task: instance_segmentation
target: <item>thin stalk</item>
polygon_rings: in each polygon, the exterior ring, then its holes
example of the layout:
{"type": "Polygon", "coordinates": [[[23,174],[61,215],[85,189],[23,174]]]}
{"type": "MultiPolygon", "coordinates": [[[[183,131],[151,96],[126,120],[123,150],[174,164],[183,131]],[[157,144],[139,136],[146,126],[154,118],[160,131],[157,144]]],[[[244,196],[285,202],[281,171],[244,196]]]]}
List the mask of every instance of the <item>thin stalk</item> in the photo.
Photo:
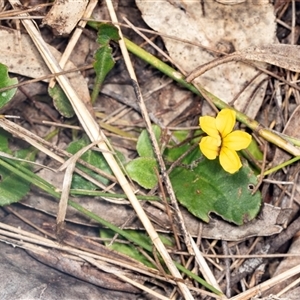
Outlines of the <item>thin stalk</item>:
{"type": "MultiPolygon", "coordinates": [[[[128,50],[162,72],[194,93],[207,99],[220,109],[229,108],[233,109],[229,105],[200,86],[195,87],[194,85],[187,82],[182,74],[171,67],[146,51],[129,40],[124,38],[125,43],[128,50]]],[[[236,116],[237,120],[244,124],[253,131],[258,133],[261,137],[270,142],[274,144],[295,156],[300,155],[300,150],[292,145],[289,141],[285,139],[278,134],[263,126],[261,124],[242,113],[236,110],[236,116]]]]}

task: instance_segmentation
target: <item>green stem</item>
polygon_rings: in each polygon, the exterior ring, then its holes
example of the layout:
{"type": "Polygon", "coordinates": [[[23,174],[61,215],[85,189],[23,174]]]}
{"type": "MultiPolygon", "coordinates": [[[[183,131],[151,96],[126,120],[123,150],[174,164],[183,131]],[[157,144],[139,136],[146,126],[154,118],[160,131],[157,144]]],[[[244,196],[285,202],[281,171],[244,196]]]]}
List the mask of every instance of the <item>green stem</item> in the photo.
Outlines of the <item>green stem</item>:
{"type": "MultiPolygon", "coordinates": [[[[198,89],[192,84],[186,82],[185,77],[179,72],[138,46],[129,40],[124,38],[125,43],[128,50],[162,72],[194,93],[207,99],[208,98],[214,105],[220,109],[229,108],[234,109],[226,103],[203,88],[198,85],[198,89]]],[[[300,150],[294,146],[285,139],[268,129],[263,127],[261,124],[236,110],[236,114],[237,120],[244,124],[253,131],[258,133],[261,137],[270,142],[274,144],[295,156],[300,155],[300,150]]]]}
{"type": "Polygon", "coordinates": [[[264,172],[264,176],[266,176],[283,168],[299,160],[300,160],[300,156],[297,156],[283,163],[268,170],[264,172]]]}

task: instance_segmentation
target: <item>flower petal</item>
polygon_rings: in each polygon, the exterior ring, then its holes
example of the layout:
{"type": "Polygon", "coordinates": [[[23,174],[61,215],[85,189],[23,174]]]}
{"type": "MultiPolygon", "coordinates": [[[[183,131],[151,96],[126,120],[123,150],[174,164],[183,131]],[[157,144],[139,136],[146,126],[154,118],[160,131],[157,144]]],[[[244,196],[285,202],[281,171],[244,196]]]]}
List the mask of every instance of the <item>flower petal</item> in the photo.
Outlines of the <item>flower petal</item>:
{"type": "Polygon", "coordinates": [[[236,112],[230,109],[222,109],[218,114],[216,118],[216,127],[217,129],[220,133],[223,139],[225,137],[232,131],[236,121],[236,112]]]}
{"type": "Polygon", "coordinates": [[[236,151],[240,150],[245,149],[250,145],[252,137],[251,136],[251,135],[245,132],[240,130],[237,130],[230,133],[225,137],[223,139],[222,144],[223,146],[236,151]]]}
{"type": "Polygon", "coordinates": [[[199,117],[199,125],[203,131],[207,134],[212,137],[218,138],[220,135],[216,127],[216,119],[212,117],[209,116],[199,117]]]}
{"type": "Polygon", "coordinates": [[[217,137],[219,138],[215,138],[208,136],[202,138],[199,144],[200,148],[201,151],[204,156],[211,160],[215,159],[219,154],[220,144],[221,146],[221,140],[219,136],[217,137]]]}
{"type": "Polygon", "coordinates": [[[225,171],[232,174],[238,171],[242,166],[240,159],[237,153],[233,150],[222,146],[221,148],[219,160],[221,165],[225,171]]]}

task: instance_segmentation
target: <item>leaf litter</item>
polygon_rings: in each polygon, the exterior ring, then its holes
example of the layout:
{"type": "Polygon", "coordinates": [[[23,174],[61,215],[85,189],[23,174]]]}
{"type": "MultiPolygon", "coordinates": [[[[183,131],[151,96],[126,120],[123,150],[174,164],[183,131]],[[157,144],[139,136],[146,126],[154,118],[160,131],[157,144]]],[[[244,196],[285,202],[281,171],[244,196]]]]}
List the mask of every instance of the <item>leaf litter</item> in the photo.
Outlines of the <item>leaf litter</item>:
{"type": "MultiPolygon", "coordinates": [[[[298,210],[297,205],[291,203],[290,199],[294,192],[290,190],[277,181],[291,181],[296,180],[292,174],[297,172],[290,173],[289,171],[280,175],[275,179],[270,176],[270,180],[274,181],[271,190],[268,186],[272,184],[265,184],[262,188],[262,195],[264,200],[274,197],[271,202],[273,204],[277,201],[278,206],[286,209],[281,211],[280,208],[275,209],[268,205],[264,207],[261,213],[253,223],[244,225],[240,227],[234,226],[221,220],[217,217],[211,216],[211,222],[207,224],[200,222],[184,211],[184,217],[189,231],[195,238],[201,234],[202,240],[202,249],[209,248],[214,244],[215,249],[218,253],[222,253],[220,242],[211,242],[211,240],[224,239],[236,244],[231,245],[231,252],[234,247],[240,247],[238,253],[249,254],[247,244],[255,244],[259,236],[264,235],[272,235],[287,232],[285,235],[291,234],[288,229],[282,231],[288,219],[288,213],[293,207],[293,213],[298,210]],[[278,211],[278,216],[274,214],[278,211]],[[283,214],[286,210],[286,215],[283,214]],[[202,229],[199,232],[198,228],[202,229]]],[[[174,85],[163,86],[159,89],[152,92],[153,87],[149,88],[151,82],[153,77],[151,70],[145,70],[145,65],[140,61],[136,64],[142,78],[141,83],[144,90],[149,91],[150,97],[146,103],[149,111],[164,125],[178,126],[177,121],[181,114],[186,114],[185,125],[195,125],[194,119],[200,115],[193,111],[193,106],[196,106],[199,100],[190,95],[187,97],[181,96],[184,94],[181,88],[174,85]]],[[[105,216],[113,223],[118,215],[117,226],[122,226],[126,220],[134,215],[128,206],[115,205],[117,203],[105,202],[100,198],[92,198],[80,197],[80,201],[85,204],[92,210],[98,208],[100,215],[105,216]],[[126,212],[124,218],[121,218],[122,214],[122,210],[126,212]],[[106,203],[106,207],[101,206],[106,203]]],[[[259,104],[251,105],[247,100],[247,109],[254,105],[254,115],[248,114],[252,117],[257,114],[259,119],[262,119],[261,123],[268,126],[276,116],[274,113],[274,105],[271,97],[261,96],[259,104]],[[262,118],[263,114],[267,114],[268,118],[262,118]],[[262,105],[262,99],[264,99],[264,103],[262,105]],[[262,109],[262,114],[258,113],[262,109]]],[[[297,104],[297,92],[288,87],[291,96],[287,98],[288,93],[280,92],[286,99],[281,99],[284,105],[277,99],[276,105],[282,109],[279,114],[279,118],[286,120],[292,114],[288,109],[290,100],[297,104]]],[[[45,202],[46,197],[42,194],[39,199],[34,195],[26,200],[27,204],[32,208],[29,212],[34,212],[32,207],[40,207],[41,211],[49,213],[55,216],[57,207],[57,203],[52,201],[53,212],[49,210],[49,202],[45,202]],[[30,202],[34,199],[39,200],[34,203],[30,202]]],[[[147,203],[145,209],[152,215],[154,220],[158,218],[156,229],[165,232],[170,232],[171,224],[166,223],[168,220],[164,214],[162,219],[162,211],[157,207],[149,206],[149,208],[147,203]]],[[[118,111],[121,113],[122,106],[114,100],[106,96],[104,101],[97,107],[101,107],[101,113],[105,112],[108,115],[118,111]]],[[[141,126],[141,120],[138,114],[131,111],[127,111],[127,118],[123,118],[121,125],[127,127],[141,126]]],[[[262,248],[270,241],[271,236],[269,239],[261,237],[255,249],[250,249],[255,253],[259,253],[262,248]]],[[[122,142],[119,138],[112,136],[111,140],[115,146],[125,153],[122,142]]],[[[77,222],[86,226],[91,224],[88,220],[77,213],[78,218],[77,222]]],[[[25,76],[32,77],[31,72],[23,74],[17,68],[9,71],[25,76]]],[[[70,141],[65,137],[62,141],[57,141],[59,146],[64,148],[64,145],[69,144],[70,141]]],[[[127,225],[127,228],[140,229],[142,224],[137,223],[135,224],[127,225]]],[[[118,82],[118,76],[109,75],[108,80],[118,82]]],[[[74,211],[68,209],[70,216],[70,222],[74,221],[74,211]]],[[[116,71],[125,69],[121,61],[116,67],[116,71]]],[[[204,3],[207,15],[209,12],[211,3],[204,3]]],[[[234,283],[239,274],[238,270],[230,281],[234,283]]],[[[126,11],[126,6],[122,7],[119,2],[120,13],[126,11]]],[[[86,91],[87,84],[84,78],[80,78],[82,84],[84,84],[86,91]]],[[[293,8],[288,6],[281,8],[281,15],[284,9],[288,10],[293,8]]],[[[214,269],[216,278],[223,275],[214,269]]],[[[218,96],[222,99],[226,101],[226,93],[218,96]]],[[[117,117],[112,124],[118,124],[121,120],[117,117]]],[[[274,23],[273,17],[267,18],[271,25],[274,23]]],[[[269,259],[265,265],[266,273],[268,270],[269,259]]],[[[53,175],[49,171],[48,179],[53,179],[53,175]]],[[[188,12],[188,8],[183,1],[183,8],[188,12]]],[[[57,187],[62,180],[57,176],[57,187]]],[[[132,15],[127,10],[127,16],[129,20],[132,15]]],[[[268,89],[271,89],[273,83],[269,80],[269,85],[268,89]]],[[[54,223],[45,219],[44,224],[54,223]]],[[[30,122],[25,120],[24,125],[29,126],[30,122]]],[[[28,220],[35,220],[35,216],[30,216],[28,220]]],[[[159,83],[160,78],[154,80],[155,84],[159,83]]],[[[38,219],[42,221],[44,217],[41,215],[38,219]]],[[[281,239],[283,235],[278,235],[277,239],[281,239]]],[[[272,61],[261,59],[264,61],[272,63],[272,61]]],[[[293,129],[292,120],[289,125],[293,129]]],[[[254,38],[258,35],[252,32],[254,38]]],[[[43,224],[38,226],[41,228],[46,225],[43,224]]],[[[16,61],[11,65],[18,65],[16,61]]],[[[219,266],[224,267],[222,261],[219,266]]],[[[288,21],[282,16],[284,22],[288,21]]],[[[217,89],[212,92],[217,94],[217,89]]],[[[293,259],[292,262],[288,269],[293,265],[293,259]]],[[[278,69],[273,68],[274,73],[278,69]]],[[[298,80],[294,76],[293,81],[298,80]]],[[[24,103],[24,109],[28,104],[24,103]]],[[[19,111],[15,107],[14,112],[19,111]]],[[[135,20],[139,18],[133,18],[130,20],[135,20]]],[[[215,79],[221,76],[214,76],[215,79]]],[[[138,14],[138,9],[134,11],[138,14]]],[[[40,65],[36,70],[40,70],[40,65]]],[[[252,276],[248,274],[248,279],[252,276]]],[[[272,8],[269,4],[268,9],[272,8]]],[[[276,122],[275,127],[279,126],[276,122]]],[[[289,72],[286,77],[289,78],[289,72]]],[[[36,76],[40,78],[41,74],[36,76]]],[[[113,117],[111,115],[108,121],[113,117]]],[[[275,37],[270,35],[272,39],[275,37]]],[[[241,42],[245,46],[242,39],[241,42]]],[[[24,66],[24,62],[20,65],[24,66]]],[[[220,286],[224,287],[224,283],[220,286]]],[[[164,288],[168,288],[165,284],[164,288]]],[[[34,124],[37,124],[35,119],[34,124]]],[[[269,150],[274,152],[274,149],[269,150]]],[[[20,209],[16,206],[15,209],[20,209]]],[[[267,51],[266,56],[268,57],[267,51]]],[[[278,66],[283,67],[283,65],[278,66]]]]}

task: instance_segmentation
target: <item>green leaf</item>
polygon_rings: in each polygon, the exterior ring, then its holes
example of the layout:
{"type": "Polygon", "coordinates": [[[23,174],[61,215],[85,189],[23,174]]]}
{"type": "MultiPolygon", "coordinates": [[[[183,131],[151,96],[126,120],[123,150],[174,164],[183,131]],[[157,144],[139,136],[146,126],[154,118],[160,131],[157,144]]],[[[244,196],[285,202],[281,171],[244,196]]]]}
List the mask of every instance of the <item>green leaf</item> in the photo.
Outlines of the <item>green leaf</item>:
{"type": "Polygon", "coordinates": [[[102,23],[97,26],[98,28],[98,35],[97,42],[101,45],[106,45],[112,40],[116,42],[120,39],[120,37],[118,31],[118,30],[114,25],[105,23],[102,23]]]}
{"type": "Polygon", "coordinates": [[[70,118],[74,116],[76,114],[75,113],[72,106],[64,92],[60,87],[59,85],[56,85],[52,88],[48,88],[48,92],[49,94],[53,99],[53,103],[55,107],[59,112],[61,115],[67,118],[70,118]]]}
{"type": "Polygon", "coordinates": [[[12,173],[12,172],[1,166],[0,167],[0,206],[2,206],[17,202],[21,200],[28,193],[30,189],[30,185],[24,180],[18,176],[12,173]]]}
{"type": "Polygon", "coordinates": [[[203,158],[193,167],[177,167],[171,172],[170,177],[174,190],[179,202],[189,210],[192,214],[206,222],[209,222],[209,213],[216,213],[225,220],[241,225],[253,219],[259,212],[261,204],[261,196],[258,191],[252,196],[252,191],[257,182],[257,178],[249,167],[245,165],[236,173],[231,175],[224,171],[220,165],[218,159],[214,160],[210,160],[203,158]]]}
{"type": "MultiPolygon", "coordinates": [[[[6,205],[20,201],[30,190],[30,184],[9,170],[0,165],[0,206],[6,205]]],[[[12,153],[8,145],[8,139],[9,135],[1,129],[0,132],[0,151],[10,154],[12,153]]],[[[23,163],[3,158],[6,161],[13,166],[17,166],[23,163]]],[[[1,160],[1,155],[0,158],[1,160]]]]}
{"type": "MultiPolygon", "coordinates": [[[[155,156],[153,149],[152,144],[150,140],[148,132],[145,130],[143,130],[140,135],[138,139],[136,149],[137,147],[137,151],[140,157],[150,157],[154,158],[155,156]]],[[[161,135],[161,129],[159,126],[155,125],[153,125],[152,128],[153,131],[157,141],[159,143],[161,135]]]]}
{"type": "MultiPolygon", "coordinates": [[[[136,247],[135,245],[116,242],[110,244],[110,242],[105,242],[105,244],[108,248],[116,251],[126,255],[140,262],[149,267],[154,268],[155,266],[151,263],[149,261],[136,247]]],[[[144,243],[147,243],[151,248],[151,243],[149,242],[149,238],[143,233],[137,231],[131,230],[126,230],[127,234],[131,236],[131,237],[135,239],[140,240],[144,243]]],[[[115,233],[110,230],[105,229],[101,229],[100,234],[101,238],[104,238],[111,239],[114,237],[115,233]]]]}
{"type": "Polygon", "coordinates": [[[100,88],[107,75],[111,70],[115,64],[115,63],[114,59],[112,55],[112,51],[111,47],[108,45],[106,46],[101,47],[96,51],[95,58],[95,63],[93,64],[94,70],[95,68],[96,76],[95,85],[98,85],[99,87],[100,88]]]}
{"type": "MultiPolygon", "coordinates": [[[[0,88],[2,88],[10,86],[18,83],[18,81],[16,78],[12,78],[12,80],[8,75],[8,68],[4,65],[0,63],[0,88]]],[[[15,94],[17,89],[18,88],[14,88],[12,89],[0,92],[0,108],[1,108],[10,101],[15,94]]]]}
{"type": "MultiPolygon", "coordinates": [[[[135,245],[116,242],[112,243],[108,242],[104,242],[106,246],[111,249],[124,254],[138,261],[151,268],[155,268],[155,266],[137,249],[135,245]]],[[[148,235],[143,232],[135,230],[124,230],[127,235],[127,239],[129,235],[131,240],[138,241],[138,244],[143,243],[141,244],[146,244],[150,247],[152,247],[152,243],[148,235]]],[[[115,234],[112,230],[106,229],[101,229],[100,234],[101,238],[112,239],[115,234]]],[[[159,236],[164,245],[169,247],[173,247],[174,243],[170,239],[170,238],[160,234],[159,236]]]]}
{"type": "Polygon", "coordinates": [[[103,23],[98,25],[98,36],[97,41],[100,45],[99,49],[96,51],[95,58],[95,62],[93,65],[96,73],[96,77],[91,98],[91,102],[94,103],[99,93],[101,87],[107,75],[111,70],[114,67],[115,63],[112,53],[112,49],[110,46],[110,41],[117,41],[120,39],[118,29],[114,26],[110,24],[103,23]]]}
{"type": "Polygon", "coordinates": [[[157,183],[158,182],[156,174],[154,170],[155,168],[158,169],[158,167],[157,163],[155,159],[151,157],[142,157],[135,159],[128,163],[125,168],[132,180],[136,181],[138,184],[147,189],[150,189],[154,187],[157,183]]]}
{"type": "Polygon", "coordinates": [[[7,131],[4,131],[1,127],[0,132],[0,151],[10,154],[13,152],[10,150],[8,140],[11,136],[7,131]]]}
{"type": "MultiPolygon", "coordinates": [[[[91,150],[86,151],[81,157],[81,159],[100,169],[105,172],[111,174],[111,170],[103,156],[100,152],[96,152],[91,150]]],[[[81,189],[94,190],[98,188],[97,186],[87,180],[83,178],[79,175],[74,173],[72,183],[72,189],[81,189]]],[[[68,152],[74,154],[84,147],[89,144],[89,141],[86,137],[81,139],[70,143],[67,149],[68,152]]],[[[81,166],[79,168],[83,171],[104,184],[108,184],[109,180],[85,167],[81,166]]]]}

